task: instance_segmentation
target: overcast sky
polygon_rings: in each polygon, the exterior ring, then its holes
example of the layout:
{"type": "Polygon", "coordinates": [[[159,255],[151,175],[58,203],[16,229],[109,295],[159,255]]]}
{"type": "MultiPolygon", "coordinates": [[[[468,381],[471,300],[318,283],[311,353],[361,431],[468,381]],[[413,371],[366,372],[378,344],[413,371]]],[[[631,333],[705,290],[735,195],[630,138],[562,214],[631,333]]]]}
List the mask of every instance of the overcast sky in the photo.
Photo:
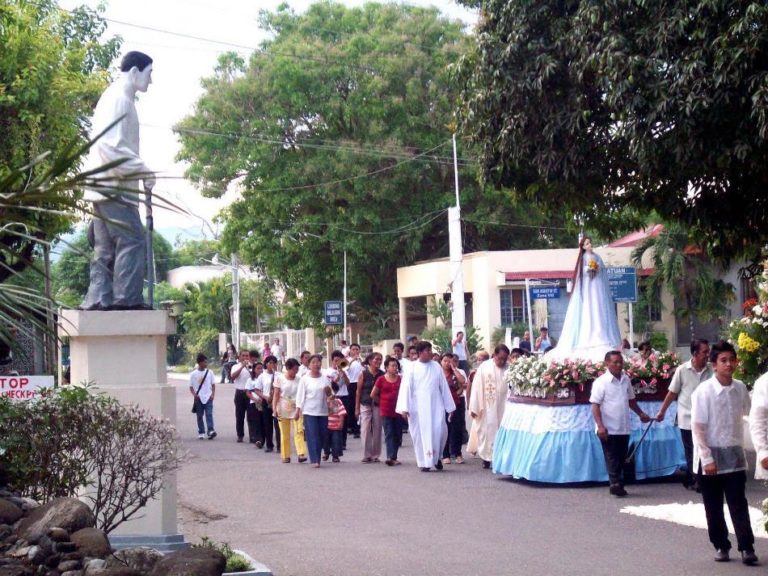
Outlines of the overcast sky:
{"type": "MultiPolygon", "coordinates": [[[[109,21],[108,35],[118,34],[123,37],[122,53],[132,50],[147,52],[153,59],[153,82],[147,93],[140,94],[137,106],[142,127],[141,140],[141,154],[150,167],[162,176],[183,176],[184,166],[173,160],[180,146],[170,127],[191,112],[194,103],[201,93],[200,78],[211,75],[219,54],[233,49],[246,55],[251,51],[182,36],[186,35],[256,48],[265,35],[257,26],[257,14],[262,9],[275,10],[281,1],[275,0],[110,0],[104,14],[109,21]]],[[[222,199],[204,199],[190,184],[180,179],[159,180],[155,190],[195,215],[189,216],[165,210],[155,210],[155,228],[168,235],[168,228],[184,229],[181,239],[213,235],[218,230],[213,218],[220,208],[233,200],[233,194],[229,193],[222,199]]],[[[409,0],[408,5],[434,6],[447,15],[472,24],[477,20],[474,14],[450,0],[409,0]]],[[[60,0],[59,5],[67,10],[84,3],[95,7],[99,0],[60,0]]],[[[312,2],[292,0],[287,3],[298,12],[304,11],[312,2]]],[[[350,6],[363,5],[363,1],[343,0],[343,4],[350,6]]]]}

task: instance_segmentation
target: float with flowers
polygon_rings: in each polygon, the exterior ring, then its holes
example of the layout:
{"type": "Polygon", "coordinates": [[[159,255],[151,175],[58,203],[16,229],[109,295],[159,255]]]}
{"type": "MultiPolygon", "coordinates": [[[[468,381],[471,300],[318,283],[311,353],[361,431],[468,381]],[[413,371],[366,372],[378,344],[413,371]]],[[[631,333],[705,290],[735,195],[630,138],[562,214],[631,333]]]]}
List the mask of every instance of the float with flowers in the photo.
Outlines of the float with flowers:
{"type": "MultiPolygon", "coordinates": [[[[579,359],[552,359],[531,356],[521,358],[510,365],[505,377],[509,390],[507,407],[495,442],[493,468],[496,473],[539,482],[560,483],[607,481],[607,476],[602,449],[596,434],[589,400],[592,382],[606,371],[603,362],[579,359]]],[[[670,475],[686,463],[679,430],[674,426],[676,407],[674,402],[670,407],[664,422],[654,424],[637,451],[634,461],[634,476],[641,479],[670,475]]],[[[636,398],[645,412],[652,415],[657,413],[666,394],[672,377],[680,362],[674,352],[652,353],[648,358],[626,358],[624,368],[632,383],[636,398]]],[[[638,442],[644,427],[632,411],[630,444],[638,442]]]]}
{"type": "MultiPolygon", "coordinates": [[[[552,404],[589,404],[589,398],[592,382],[605,372],[604,363],[599,361],[567,359],[563,361],[542,359],[532,356],[521,359],[510,365],[505,378],[509,389],[509,401],[514,402],[545,405],[552,404]]],[[[653,353],[647,358],[625,359],[624,369],[631,381],[638,400],[663,400],[666,395],[673,373],[680,363],[675,353],[668,352],[659,354],[653,353]]]]}
{"type": "Polygon", "coordinates": [[[739,363],[734,376],[742,381],[751,389],[756,379],[768,370],[768,269],[766,260],[763,264],[763,270],[758,278],[756,283],[757,297],[748,299],[743,305],[744,314],[742,318],[732,321],[729,326],[729,340],[737,349],[739,363]]]}
{"type": "MultiPolygon", "coordinates": [[[[542,357],[528,357],[511,364],[506,378],[509,389],[508,402],[494,442],[493,469],[495,473],[541,482],[566,483],[608,480],[601,443],[595,432],[595,424],[589,400],[592,382],[604,372],[603,360],[607,352],[617,350],[622,340],[603,259],[593,249],[591,238],[585,236],[580,239],[570,298],[557,346],[542,357]]],[[[640,479],[673,474],[685,461],[680,432],[674,425],[676,407],[673,403],[664,422],[653,424],[635,455],[634,476],[640,479]]],[[[627,359],[625,369],[632,381],[639,404],[646,414],[656,415],[678,362],[674,355],[665,353],[634,360],[627,359]]],[[[630,411],[631,434],[630,443],[638,443],[643,432],[639,418],[630,411]]]]}

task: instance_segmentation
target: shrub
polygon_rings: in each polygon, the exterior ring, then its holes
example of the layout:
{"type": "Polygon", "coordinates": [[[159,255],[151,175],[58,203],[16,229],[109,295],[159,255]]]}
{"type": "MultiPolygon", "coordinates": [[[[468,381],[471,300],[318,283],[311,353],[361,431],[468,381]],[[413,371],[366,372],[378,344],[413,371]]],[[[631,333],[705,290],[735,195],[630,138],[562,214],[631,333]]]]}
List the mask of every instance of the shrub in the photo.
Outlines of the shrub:
{"type": "Polygon", "coordinates": [[[125,406],[105,395],[94,393],[86,387],[70,386],[46,394],[36,401],[13,403],[7,400],[0,401],[0,466],[6,471],[8,487],[41,502],[62,496],[80,497],[90,503],[100,529],[108,533],[140,511],[161,489],[165,475],[179,467],[182,456],[178,448],[176,429],[167,422],[156,418],[135,406],[125,406]]]}
{"type": "Polygon", "coordinates": [[[669,350],[669,341],[666,333],[662,332],[653,332],[650,336],[649,340],[651,344],[652,349],[664,352],[669,350]]]}
{"type": "MultiPolygon", "coordinates": [[[[423,331],[420,339],[430,341],[433,345],[433,351],[441,353],[452,351],[452,337],[450,328],[438,326],[434,328],[428,328],[423,331]]],[[[475,326],[469,326],[465,328],[465,341],[467,345],[468,353],[471,356],[482,348],[482,338],[475,326]]]]}
{"type": "MultiPolygon", "coordinates": [[[[491,337],[491,348],[495,348],[495,346],[505,343],[506,330],[509,326],[511,329],[511,334],[512,338],[518,337],[522,340],[523,335],[526,330],[528,330],[528,324],[523,322],[516,322],[510,325],[501,325],[494,328],[491,337]]],[[[533,334],[531,339],[534,340],[533,334]]]]}

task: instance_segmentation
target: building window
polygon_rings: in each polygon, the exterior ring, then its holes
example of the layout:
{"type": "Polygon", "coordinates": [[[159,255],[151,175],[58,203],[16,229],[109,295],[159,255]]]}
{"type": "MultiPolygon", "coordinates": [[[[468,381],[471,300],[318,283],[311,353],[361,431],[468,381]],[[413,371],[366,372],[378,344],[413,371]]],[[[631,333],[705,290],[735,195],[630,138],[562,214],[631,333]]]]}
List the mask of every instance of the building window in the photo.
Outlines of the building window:
{"type": "Polygon", "coordinates": [[[648,320],[651,322],[660,322],[662,318],[661,286],[657,285],[651,294],[649,291],[649,287],[646,283],[640,286],[643,293],[643,298],[647,304],[648,308],[647,312],[648,314],[648,320]]]}
{"type": "Polygon", "coordinates": [[[514,323],[523,322],[527,321],[525,300],[524,295],[524,289],[506,289],[500,291],[500,299],[501,325],[510,325],[514,323]]]}

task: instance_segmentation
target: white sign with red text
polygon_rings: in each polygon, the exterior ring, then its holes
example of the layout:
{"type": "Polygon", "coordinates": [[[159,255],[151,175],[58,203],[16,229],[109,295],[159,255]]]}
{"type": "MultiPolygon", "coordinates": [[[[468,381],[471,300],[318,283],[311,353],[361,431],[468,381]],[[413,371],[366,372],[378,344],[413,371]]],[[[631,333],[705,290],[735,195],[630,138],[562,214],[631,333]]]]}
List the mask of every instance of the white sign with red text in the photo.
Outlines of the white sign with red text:
{"type": "Polygon", "coordinates": [[[54,388],[54,377],[52,376],[0,376],[0,397],[7,398],[14,400],[28,400],[37,397],[41,389],[54,388]]]}

